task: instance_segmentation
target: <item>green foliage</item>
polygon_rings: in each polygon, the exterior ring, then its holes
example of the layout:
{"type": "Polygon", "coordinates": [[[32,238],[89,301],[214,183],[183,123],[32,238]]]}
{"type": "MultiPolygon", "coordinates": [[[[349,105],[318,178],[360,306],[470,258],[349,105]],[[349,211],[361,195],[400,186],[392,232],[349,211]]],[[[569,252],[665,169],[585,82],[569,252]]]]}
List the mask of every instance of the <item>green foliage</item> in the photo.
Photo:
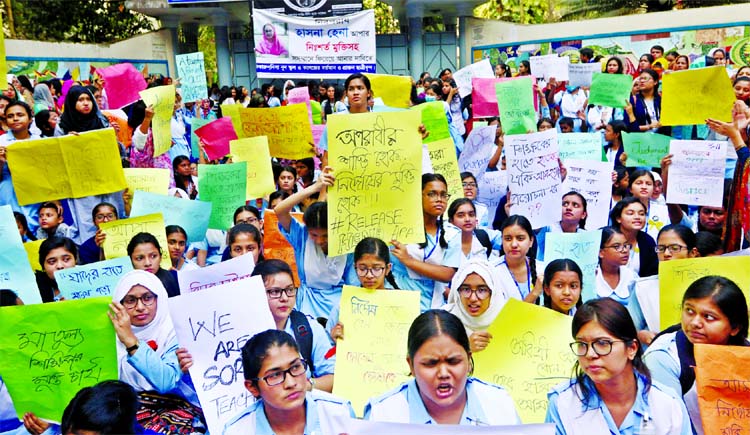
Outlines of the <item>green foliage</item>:
{"type": "MultiPolygon", "coordinates": [[[[124,6],[125,1],[103,0],[1,0],[4,14],[12,13],[13,28],[9,30],[12,37],[22,39],[87,43],[109,43],[128,38],[153,29],[152,21],[145,16],[129,10],[124,6]]],[[[6,23],[11,21],[4,17],[6,23]]]]}
{"type": "Polygon", "coordinates": [[[363,0],[363,5],[365,9],[375,9],[375,23],[376,33],[379,34],[400,33],[400,28],[398,19],[394,18],[392,7],[384,2],[379,0],[363,0]]]}
{"type": "Polygon", "coordinates": [[[215,30],[213,26],[207,25],[201,25],[198,29],[198,51],[203,52],[204,58],[204,64],[209,85],[212,83],[218,83],[218,70],[216,53],[215,34],[215,30]]]}
{"type": "Polygon", "coordinates": [[[534,24],[545,23],[550,4],[550,0],[491,0],[474,8],[474,16],[482,18],[526,24],[534,24]]]}

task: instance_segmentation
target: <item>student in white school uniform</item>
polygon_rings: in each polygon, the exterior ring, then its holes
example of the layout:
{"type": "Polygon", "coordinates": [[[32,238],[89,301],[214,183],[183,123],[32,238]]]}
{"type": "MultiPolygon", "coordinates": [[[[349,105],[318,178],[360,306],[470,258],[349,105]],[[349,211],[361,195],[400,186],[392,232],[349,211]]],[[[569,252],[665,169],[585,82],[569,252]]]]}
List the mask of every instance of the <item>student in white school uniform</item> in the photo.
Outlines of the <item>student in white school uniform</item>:
{"type": "Polygon", "coordinates": [[[464,197],[472,201],[476,211],[477,227],[484,228],[488,228],[492,225],[489,221],[489,212],[487,206],[481,203],[477,202],[478,188],[478,183],[476,177],[470,172],[462,172],[460,175],[462,182],[462,186],[464,194],[464,197]]]}
{"type": "Polygon", "coordinates": [[[599,253],[599,264],[596,270],[595,292],[598,297],[610,297],[627,307],[630,294],[630,289],[633,283],[638,277],[627,265],[631,247],[623,233],[612,227],[603,227],[599,253]]]}
{"type": "Polygon", "coordinates": [[[531,224],[528,219],[520,215],[512,215],[507,218],[501,226],[503,250],[500,259],[490,259],[490,263],[494,269],[497,284],[509,297],[532,303],[536,303],[543,291],[543,286],[538,281],[537,270],[543,270],[543,264],[535,259],[532,247],[535,239],[531,224]]]}
{"type": "Polygon", "coordinates": [[[555,424],[557,435],[614,434],[623,435],[648,434],[671,435],[691,435],[691,429],[684,404],[670,389],[652,381],[648,368],[644,364],[634,325],[625,307],[610,298],[601,298],[586,302],[576,313],[573,319],[572,329],[574,341],[571,345],[571,349],[578,359],[574,367],[576,378],[561,383],[548,394],[549,403],[545,422],[555,424]]]}
{"type": "Polygon", "coordinates": [[[448,208],[448,217],[450,224],[460,230],[460,235],[457,235],[448,241],[449,245],[460,244],[461,255],[461,265],[473,259],[482,259],[486,261],[491,256],[497,257],[496,251],[502,250],[502,232],[490,229],[481,229],[477,228],[477,214],[476,203],[472,202],[470,198],[460,198],[453,201],[448,208]]]}
{"type": "Polygon", "coordinates": [[[419,424],[498,425],[521,424],[513,400],[503,388],[472,378],[473,364],[469,342],[464,325],[455,315],[443,310],[430,310],[417,317],[409,328],[407,361],[414,378],[382,396],[370,400],[365,407],[365,420],[419,424]]]}
{"type": "Polygon", "coordinates": [[[253,336],[242,348],[243,369],[246,389],[252,393],[256,401],[226,424],[223,433],[225,435],[245,434],[270,435],[281,433],[294,433],[310,435],[327,435],[332,432],[327,426],[326,416],[337,415],[354,418],[354,412],[349,401],[345,401],[325,392],[314,390],[306,377],[307,363],[301,356],[296,342],[287,332],[276,330],[269,330],[253,336]]]}
{"type": "Polygon", "coordinates": [[[562,201],[561,220],[551,225],[540,228],[536,233],[537,249],[537,257],[540,261],[544,261],[544,255],[546,236],[547,233],[573,233],[585,231],[585,227],[587,215],[587,201],[581,194],[575,191],[571,191],[562,196],[562,201]]]}

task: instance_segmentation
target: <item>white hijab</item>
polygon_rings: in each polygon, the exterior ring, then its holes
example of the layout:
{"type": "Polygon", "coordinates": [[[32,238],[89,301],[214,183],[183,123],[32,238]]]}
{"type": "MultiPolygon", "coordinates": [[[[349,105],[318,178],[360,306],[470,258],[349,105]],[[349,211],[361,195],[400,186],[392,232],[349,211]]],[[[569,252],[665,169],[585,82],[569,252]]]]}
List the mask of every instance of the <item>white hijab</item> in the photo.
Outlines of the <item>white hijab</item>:
{"type": "MultiPolygon", "coordinates": [[[[153,320],[146,326],[131,326],[133,332],[140,342],[154,341],[157,345],[155,352],[161,356],[176,339],[176,335],[168,307],[168,293],[157,276],[143,270],[134,270],[122,276],[113,295],[113,301],[120,302],[134,286],[140,285],[148,289],[157,296],[156,305],[156,314],[153,320]]],[[[117,344],[117,353],[119,364],[119,376],[120,380],[129,384],[134,387],[136,391],[153,390],[154,386],[132,366],[127,361],[128,355],[125,346],[120,340],[116,340],[117,344]]]]}
{"type": "Polygon", "coordinates": [[[474,332],[479,331],[486,331],[491,324],[492,324],[506,302],[506,298],[502,289],[497,286],[495,282],[494,275],[488,262],[481,258],[474,258],[462,265],[455,274],[452,280],[448,301],[445,309],[458,317],[464,325],[469,335],[474,332]],[[468,313],[461,300],[458,289],[463,283],[466,278],[473,273],[478,274],[492,291],[489,306],[485,312],[478,316],[473,316],[468,313]]]}

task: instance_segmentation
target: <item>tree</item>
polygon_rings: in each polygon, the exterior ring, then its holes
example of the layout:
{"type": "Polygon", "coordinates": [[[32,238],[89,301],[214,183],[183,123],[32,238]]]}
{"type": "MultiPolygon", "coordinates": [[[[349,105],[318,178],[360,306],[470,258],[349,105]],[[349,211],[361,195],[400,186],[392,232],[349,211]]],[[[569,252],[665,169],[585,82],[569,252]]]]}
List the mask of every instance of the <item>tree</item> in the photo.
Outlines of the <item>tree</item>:
{"type": "Polygon", "coordinates": [[[474,10],[475,17],[526,24],[534,24],[545,23],[550,5],[549,0],[491,0],[486,3],[477,6],[474,10]]]}
{"type": "Polygon", "coordinates": [[[556,8],[556,14],[561,20],[568,21],[634,14],[639,13],[666,11],[674,9],[694,8],[750,2],[750,0],[610,0],[605,2],[597,0],[558,0],[558,8],[556,8]]]}
{"type": "Polygon", "coordinates": [[[3,4],[2,10],[5,14],[4,20],[9,29],[9,36],[13,38],[60,42],[58,41],[89,43],[108,43],[128,38],[153,29],[152,21],[147,17],[125,8],[124,1],[106,0],[0,0],[3,4]]]}
{"type": "Polygon", "coordinates": [[[400,28],[398,19],[394,18],[392,7],[380,0],[363,0],[363,7],[366,9],[375,9],[375,26],[377,34],[400,33],[400,28]]]}

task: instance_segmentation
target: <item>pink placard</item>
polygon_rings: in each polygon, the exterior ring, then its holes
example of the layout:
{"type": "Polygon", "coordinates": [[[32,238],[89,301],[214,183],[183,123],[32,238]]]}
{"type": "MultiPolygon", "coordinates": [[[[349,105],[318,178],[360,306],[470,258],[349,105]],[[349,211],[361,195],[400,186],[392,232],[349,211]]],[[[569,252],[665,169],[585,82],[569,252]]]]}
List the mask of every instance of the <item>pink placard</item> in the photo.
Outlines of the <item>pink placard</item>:
{"type": "MultiPolygon", "coordinates": [[[[512,77],[508,78],[505,77],[501,78],[472,78],[472,109],[474,118],[495,117],[499,116],[498,104],[496,95],[495,84],[501,82],[509,80],[514,80],[520,77],[512,77]]],[[[534,93],[534,105],[536,110],[539,110],[538,94],[534,93]]],[[[532,77],[532,83],[536,86],[536,78],[532,77]]]]}
{"type": "Polygon", "coordinates": [[[140,99],[139,92],[147,88],[147,84],[142,74],[131,63],[123,63],[110,66],[105,68],[97,69],[98,74],[106,81],[104,85],[107,95],[109,108],[116,109],[121,108],[137,101],[140,99]]]}
{"type": "Polygon", "coordinates": [[[320,125],[314,124],[311,126],[312,130],[313,138],[315,146],[319,146],[319,143],[322,135],[326,127],[325,125],[320,125]]]}
{"type": "Polygon", "coordinates": [[[225,116],[211,122],[196,130],[195,133],[200,139],[203,144],[207,155],[210,160],[214,160],[222,158],[230,153],[230,148],[229,141],[239,139],[235,131],[230,117],[225,116]]]}
{"type": "Polygon", "coordinates": [[[307,87],[298,87],[290,90],[287,95],[287,100],[288,104],[306,103],[311,126],[313,124],[312,119],[311,105],[310,100],[309,91],[307,87]]]}

